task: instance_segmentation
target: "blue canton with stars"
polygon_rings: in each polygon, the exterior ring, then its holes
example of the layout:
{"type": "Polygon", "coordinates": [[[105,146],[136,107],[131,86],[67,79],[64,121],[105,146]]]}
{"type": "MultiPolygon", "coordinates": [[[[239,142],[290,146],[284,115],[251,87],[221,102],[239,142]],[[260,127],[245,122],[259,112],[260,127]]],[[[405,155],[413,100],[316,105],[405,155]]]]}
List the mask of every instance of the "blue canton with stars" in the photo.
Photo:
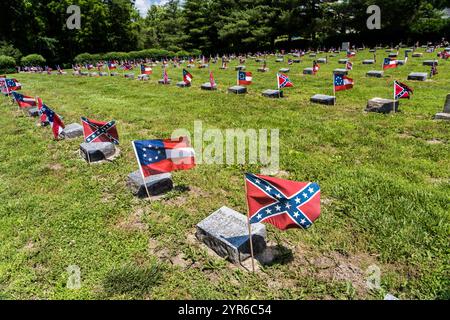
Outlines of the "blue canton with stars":
{"type": "Polygon", "coordinates": [[[341,75],[335,74],[335,76],[334,80],[335,86],[341,86],[345,85],[344,81],[344,77],[341,75]]]}
{"type": "Polygon", "coordinates": [[[274,199],[274,203],[262,208],[250,218],[250,223],[255,223],[262,222],[267,219],[282,214],[286,214],[299,226],[306,229],[311,227],[312,223],[306,215],[301,210],[301,206],[315,196],[320,190],[319,184],[311,183],[301,190],[289,198],[270,183],[252,174],[246,174],[246,179],[251,183],[258,188],[268,196],[274,199]]]}
{"type": "Polygon", "coordinates": [[[39,112],[40,115],[45,114],[47,117],[48,122],[52,123],[54,122],[55,112],[45,105],[44,104],[39,112]]]}
{"type": "Polygon", "coordinates": [[[145,166],[165,160],[167,158],[166,156],[165,147],[163,141],[159,140],[146,140],[144,141],[134,141],[135,148],[141,165],[145,166]]]}

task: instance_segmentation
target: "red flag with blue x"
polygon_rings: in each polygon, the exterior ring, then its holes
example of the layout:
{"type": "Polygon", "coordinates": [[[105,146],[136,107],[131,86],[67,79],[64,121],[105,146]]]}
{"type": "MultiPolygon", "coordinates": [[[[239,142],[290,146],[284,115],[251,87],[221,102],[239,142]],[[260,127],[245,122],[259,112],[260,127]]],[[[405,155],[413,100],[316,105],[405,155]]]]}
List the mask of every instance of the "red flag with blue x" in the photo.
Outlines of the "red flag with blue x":
{"type": "Polygon", "coordinates": [[[247,173],[246,178],[247,199],[249,211],[248,214],[251,223],[269,223],[281,230],[285,230],[293,228],[309,228],[320,215],[320,186],[316,183],[298,182],[247,173]]]}
{"type": "Polygon", "coordinates": [[[285,87],[293,87],[293,83],[290,80],[288,76],[282,73],[278,73],[277,75],[278,83],[278,88],[281,89],[285,87]]]}

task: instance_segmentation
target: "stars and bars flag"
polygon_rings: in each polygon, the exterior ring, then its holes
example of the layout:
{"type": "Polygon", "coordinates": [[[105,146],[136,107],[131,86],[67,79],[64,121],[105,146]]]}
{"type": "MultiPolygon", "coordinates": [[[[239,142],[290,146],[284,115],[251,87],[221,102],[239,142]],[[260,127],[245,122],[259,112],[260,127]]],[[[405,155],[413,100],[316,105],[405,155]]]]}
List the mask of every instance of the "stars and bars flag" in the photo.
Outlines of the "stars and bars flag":
{"type": "Polygon", "coordinates": [[[217,87],[216,86],[216,84],[212,71],[210,71],[209,81],[210,81],[211,88],[217,87]]]}
{"type": "Polygon", "coordinates": [[[356,52],[355,51],[347,50],[347,57],[349,58],[354,57],[356,56],[356,52]]]}
{"type": "Polygon", "coordinates": [[[191,84],[193,79],[193,77],[191,73],[190,73],[185,69],[183,69],[183,81],[187,84],[191,84]]]}
{"type": "Polygon", "coordinates": [[[163,80],[164,84],[168,84],[169,83],[169,79],[168,75],[167,70],[168,69],[164,68],[163,73],[163,80]]]}
{"type": "Polygon", "coordinates": [[[18,104],[19,108],[28,108],[33,107],[37,105],[36,102],[35,98],[23,95],[17,92],[13,91],[12,94],[14,99],[18,104]]]}
{"type": "Polygon", "coordinates": [[[251,85],[252,83],[252,72],[238,71],[238,85],[251,85]]]}
{"type": "Polygon", "coordinates": [[[385,58],[383,64],[383,69],[387,69],[396,68],[398,67],[398,61],[394,59],[389,58],[385,58]]]}
{"type": "Polygon", "coordinates": [[[141,74],[151,75],[152,73],[152,69],[151,67],[144,64],[141,64],[141,74]]]}
{"type": "Polygon", "coordinates": [[[143,176],[146,177],[157,174],[165,173],[178,170],[188,170],[195,167],[195,153],[188,140],[187,137],[181,137],[177,139],[149,140],[133,141],[133,144],[138,162],[140,166],[143,176]]]}
{"type": "Polygon", "coordinates": [[[60,135],[65,127],[64,123],[61,119],[54,111],[44,104],[42,104],[40,109],[39,112],[40,115],[44,115],[46,116],[46,120],[50,125],[52,129],[55,139],[58,139],[59,135],[60,135]]]}
{"type": "Polygon", "coordinates": [[[353,88],[354,83],[353,79],[350,78],[344,75],[336,74],[334,74],[334,85],[335,91],[339,91],[348,90],[353,88]]]}
{"type": "Polygon", "coordinates": [[[411,88],[405,84],[402,83],[397,81],[394,81],[394,88],[395,96],[395,100],[404,99],[410,99],[411,95],[413,92],[412,88],[411,88]]]}
{"type": "Polygon", "coordinates": [[[288,77],[288,76],[282,73],[277,73],[277,77],[278,87],[280,89],[287,87],[293,87],[293,84],[288,77]]]}
{"type": "Polygon", "coordinates": [[[109,70],[116,70],[117,68],[117,67],[116,63],[112,62],[108,62],[107,66],[109,70]]]}
{"type": "Polygon", "coordinates": [[[288,59],[288,65],[292,65],[293,64],[293,60],[292,59],[288,59]]]}
{"type": "Polygon", "coordinates": [[[246,194],[249,212],[248,213],[250,223],[269,223],[281,230],[285,230],[293,228],[301,228],[308,229],[320,215],[320,186],[316,183],[290,181],[277,178],[248,173],[245,175],[246,187],[246,194]]]}
{"type": "Polygon", "coordinates": [[[430,73],[430,77],[431,79],[434,75],[438,74],[437,66],[436,63],[432,63],[434,64],[431,67],[430,73]]]}
{"type": "Polygon", "coordinates": [[[313,73],[314,75],[317,74],[317,73],[320,69],[320,65],[315,61],[313,63],[313,73]]]}
{"type": "Polygon", "coordinates": [[[83,125],[84,139],[86,143],[106,142],[110,142],[119,145],[119,138],[115,120],[107,122],[103,122],[90,119],[85,117],[81,117],[82,125],[83,125]]]}

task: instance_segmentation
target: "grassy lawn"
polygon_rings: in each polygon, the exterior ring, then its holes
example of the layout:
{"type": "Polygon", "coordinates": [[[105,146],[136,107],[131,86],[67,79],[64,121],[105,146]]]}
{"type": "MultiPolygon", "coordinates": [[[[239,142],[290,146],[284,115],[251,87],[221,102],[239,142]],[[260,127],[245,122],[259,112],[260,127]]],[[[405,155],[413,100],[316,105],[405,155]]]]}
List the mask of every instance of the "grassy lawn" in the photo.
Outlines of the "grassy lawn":
{"type": "Polygon", "coordinates": [[[117,119],[121,143],[121,155],[115,162],[88,166],[79,156],[78,149],[82,139],[54,141],[50,129],[37,127],[36,120],[26,116],[4,98],[0,99],[2,111],[0,120],[0,299],[381,299],[388,292],[402,299],[449,299],[450,123],[431,120],[434,114],[441,111],[450,86],[450,62],[440,62],[438,75],[428,82],[407,82],[406,78],[410,71],[429,72],[421,61],[434,58],[436,54],[424,54],[424,58],[410,58],[407,65],[386,72],[383,79],[365,78],[368,70],[380,70],[382,59],[388,54],[380,49],[376,66],[362,65],[361,60],[373,58],[368,51],[358,53],[350,76],[356,81],[354,90],[337,93],[337,106],[310,105],[309,98],[315,93],[332,94],[332,70],[341,66],[336,62],[344,53],[323,65],[317,76],[302,76],[303,68],[312,67],[312,58],[304,57],[302,64],[292,64],[290,76],[296,87],[285,90],[286,98],[273,100],[260,96],[263,90],[276,87],[276,71],[288,63],[276,63],[272,56],[267,64],[271,71],[264,74],[255,72],[259,64],[247,59],[247,71],[253,71],[254,83],[245,97],[226,94],[227,87],[235,84],[234,60],[227,71],[219,70],[219,64],[211,66],[220,89],[216,92],[201,91],[199,86],[210,78],[206,69],[193,69],[193,88],[177,88],[174,83],[182,80],[181,69],[168,69],[173,85],[157,85],[163,71],[157,66],[149,82],[132,81],[121,77],[85,78],[67,76],[22,74],[14,76],[23,84],[23,94],[41,96],[45,103],[64,117],[65,123],[80,122],[80,115],[99,120],[117,119]],[[127,174],[138,169],[130,140],[168,137],[177,128],[192,130],[196,120],[202,120],[204,128],[280,129],[280,166],[290,180],[319,182],[322,192],[322,215],[311,229],[281,232],[268,225],[268,237],[271,243],[283,246],[285,254],[274,264],[252,274],[212,254],[194,238],[196,224],[223,205],[244,213],[246,209],[243,172],[259,173],[262,167],[254,165],[199,165],[194,170],[173,173],[176,189],[157,202],[134,198],[126,187],[127,174]],[[401,100],[400,113],[393,115],[368,114],[363,112],[368,99],[375,97],[392,98],[394,78],[407,83],[415,90],[412,100],[401,100]],[[366,270],[373,264],[381,269],[381,290],[369,290],[366,285],[366,270]],[[69,265],[78,265],[81,271],[81,289],[75,290],[66,287],[69,265]]]}

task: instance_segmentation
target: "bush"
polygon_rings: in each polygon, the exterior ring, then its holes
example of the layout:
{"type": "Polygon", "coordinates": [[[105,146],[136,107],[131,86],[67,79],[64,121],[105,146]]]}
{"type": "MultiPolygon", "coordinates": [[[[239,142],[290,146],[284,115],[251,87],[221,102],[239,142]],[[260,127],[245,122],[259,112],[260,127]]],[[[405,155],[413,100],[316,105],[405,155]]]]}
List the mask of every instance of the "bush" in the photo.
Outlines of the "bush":
{"type": "Polygon", "coordinates": [[[202,55],[202,54],[201,50],[195,49],[194,48],[191,52],[192,55],[194,56],[198,56],[202,55]]]}
{"type": "Polygon", "coordinates": [[[176,52],[175,55],[180,58],[187,58],[191,56],[191,54],[187,51],[183,50],[179,50],[181,51],[176,52]]]}
{"type": "Polygon", "coordinates": [[[83,53],[78,55],[74,58],[74,62],[78,64],[82,64],[95,62],[93,60],[93,55],[92,55],[88,53],[83,53]]]}
{"type": "Polygon", "coordinates": [[[15,69],[16,64],[15,60],[13,57],[2,55],[0,55],[0,73],[15,73],[16,71],[16,67],[15,69]]]}
{"type": "Polygon", "coordinates": [[[45,58],[42,56],[38,54],[31,54],[27,56],[26,56],[21,59],[21,62],[22,66],[44,66],[46,62],[45,58]]]}
{"type": "Polygon", "coordinates": [[[19,63],[22,56],[22,55],[21,51],[16,48],[12,45],[4,41],[0,41],[0,55],[7,56],[11,57],[15,59],[16,63],[19,63]]]}

